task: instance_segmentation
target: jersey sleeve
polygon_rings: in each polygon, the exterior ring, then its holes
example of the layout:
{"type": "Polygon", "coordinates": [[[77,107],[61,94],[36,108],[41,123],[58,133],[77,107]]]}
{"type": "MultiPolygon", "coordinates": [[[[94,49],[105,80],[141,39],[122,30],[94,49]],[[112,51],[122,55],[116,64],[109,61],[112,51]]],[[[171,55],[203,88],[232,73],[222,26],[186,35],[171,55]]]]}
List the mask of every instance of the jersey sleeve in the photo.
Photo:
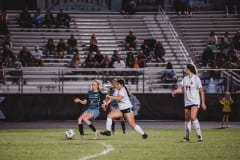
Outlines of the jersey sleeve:
{"type": "Polygon", "coordinates": [[[196,79],[197,83],[197,86],[199,89],[204,87],[202,87],[202,84],[200,79],[197,75],[196,79]]]}
{"type": "Polygon", "coordinates": [[[124,97],[125,95],[125,91],[126,93],[125,89],[121,89],[118,94],[120,96],[124,97]]]}

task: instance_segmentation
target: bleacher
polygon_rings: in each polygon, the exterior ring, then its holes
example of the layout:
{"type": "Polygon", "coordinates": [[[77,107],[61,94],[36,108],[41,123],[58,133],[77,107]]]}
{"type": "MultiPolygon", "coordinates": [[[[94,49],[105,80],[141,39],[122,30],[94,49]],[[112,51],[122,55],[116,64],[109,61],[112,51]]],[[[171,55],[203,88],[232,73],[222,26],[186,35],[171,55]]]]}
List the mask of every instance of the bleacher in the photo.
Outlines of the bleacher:
{"type": "MultiPolygon", "coordinates": [[[[12,11],[8,13],[9,15],[9,31],[11,32],[13,39],[13,53],[18,54],[22,47],[25,46],[31,51],[37,45],[44,48],[49,38],[53,39],[56,45],[60,38],[65,39],[65,43],[72,33],[78,41],[78,49],[80,53],[81,61],[83,62],[87,55],[86,47],[88,47],[91,34],[95,33],[98,40],[100,50],[102,54],[111,56],[113,54],[113,50],[118,50],[122,58],[125,58],[128,51],[124,50],[123,42],[130,29],[131,31],[132,29],[138,40],[138,45],[137,49],[140,49],[140,45],[142,44],[144,39],[155,39],[162,42],[166,52],[165,58],[167,62],[170,61],[175,69],[183,69],[187,62],[180,50],[178,42],[172,36],[171,30],[169,30],[169,21],[163,20],[162,16],[151,13],[141,13],[131,16],[124,16],[117,13],[92,13],[88,14],[80,13],[69,13],[72,18],[71,24],[69,29],[65,28],[21,28],[18,26],[17,19],[20,12],[12,11]]],[[[84,92],[88,89],[89,78],[83,78],[86,77],[92,77],[89,75],[78,75],[80,79],[76,81],[64,81],[64,87],[70,87],[68,88],[61,88],[57,83],[56,87],[45,87],[48,85],[38,85],[41,84],[50,83],[54,82],[52,78],[47,76],[51,74],[52,70],[65,69],[67,64],[69,63],[73,55],[68,55],[62,59],[51,57],[44,57],[43,61],[44,75],[40,76],[38,81],[36,77],[36,73],[39,69],[39,67],[25,68],[24,76],[27,80],[27,82],[23,88],[27,91],[29,85],[29,92],[34,92],[34,87],[37,91],[35,92],[53,90],[58,87],[57,92],[64,90],[72,92],[72,89],[78,90],[79,89],[84,92]],[[79,86],[79,88],[74,88],[74,86],[79,86]]],[[[172,89],[165,89],[164,84],[162,84],[160,79],[162,71],[165,67],[165,64],[157,62],[153,57],[152,61],[148,62],[145,69],[145,81],[143,75],[139,76],[140,80],[138,81],[138,85],[129,83],[129,86],[133,92],[142,92],[143,90],[146,92],[170,92],[172,89]]],[[[10,81],[9,84],[5,90],[10,92],[12,86],[10,81]]],[[[182,78],[182,70],[177,70],[178,77],[182,78]]],[[[96,75],[92,75],[93,78],[100,78],[96,75]]],[[[17,90],[17,86],[13,91],[17,90]]]]}

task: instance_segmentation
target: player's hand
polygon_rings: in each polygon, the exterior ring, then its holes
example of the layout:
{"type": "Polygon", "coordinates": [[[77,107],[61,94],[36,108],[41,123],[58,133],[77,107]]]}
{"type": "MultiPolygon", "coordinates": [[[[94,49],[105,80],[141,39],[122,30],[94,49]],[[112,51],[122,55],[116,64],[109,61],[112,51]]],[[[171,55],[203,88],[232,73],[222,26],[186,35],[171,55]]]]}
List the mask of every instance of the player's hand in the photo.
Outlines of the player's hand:
{"type": "Polygon", "coordinates": [[[104,112],[105,110],[106,112],[106,104],[102,104],[101,106],[104,112]]]}
{"type": "Polygon", "coordinates": [[[81,100],[79,98],[75,98],[73,101],[76,103],[81,103],[81,100]]]}
{"type": "Polygon", "coordinates": [[[175,97],[176,93],[175,91],[172,91],[172,96],[175,97]]]}
{"type": "Polygon", "coordinates": [[[204,112],[207,108],[207,107],[205,103],[204,102],[201,106],[204,112]]]}
{"type": "Polygon", "coordinates": [[[111,96],[110,95],[106,95],[106,99],[107,98],[111,99],[111,96]]]}

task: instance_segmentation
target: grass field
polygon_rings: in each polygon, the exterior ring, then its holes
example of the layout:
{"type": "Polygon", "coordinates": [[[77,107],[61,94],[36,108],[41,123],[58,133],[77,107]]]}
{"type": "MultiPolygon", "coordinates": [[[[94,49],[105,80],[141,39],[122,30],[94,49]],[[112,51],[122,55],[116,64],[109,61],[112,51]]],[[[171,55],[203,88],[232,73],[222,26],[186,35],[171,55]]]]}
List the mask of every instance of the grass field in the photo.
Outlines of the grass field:
{"type": "Polygon", "coordinates": [[[99,136],[97,140],[93,140],[90,130],[86,130],[87,135],[82,139],[79,138],[77,130],[75,128],[76,137],[72,140],[66,140],[64,136],[64,129],[48,129],[0,130],[0,159],[3,160],[78,160],[82,157],[102,152],[106,147],[96,142],[102,142],[113,146],[114,150],[105,155],[100,156],[92,159],[99,160],[191,160],[189,159],[198,160],[240,160],[240,129],[203,129],[204,138],[204,142],[197,142],[194,130],[192,133],[190,142],[185,143],[179,142],[183,137],[183,129],[166,129],[146,130],[150,137],[144,141],[134,130],[129,130],[127,135],[122,135],[118,129],[118,133],[109,137],[99,136]]]}

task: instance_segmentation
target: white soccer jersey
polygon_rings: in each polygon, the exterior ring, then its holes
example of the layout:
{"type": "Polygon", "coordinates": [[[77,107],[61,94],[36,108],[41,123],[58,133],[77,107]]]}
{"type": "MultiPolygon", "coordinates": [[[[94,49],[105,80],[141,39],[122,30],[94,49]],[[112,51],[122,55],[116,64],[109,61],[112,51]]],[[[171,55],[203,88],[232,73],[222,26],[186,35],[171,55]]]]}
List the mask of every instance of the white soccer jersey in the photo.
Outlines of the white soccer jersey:
{"type": "Polygon", "coordinates": [[[202,88],[201,80],[200,79],[197,75],[193,75],[191,79],[190,80],[189,76],[185,76],[181,83],[182,86],[184,91],[184,100],[185,106],[193,105],[197,105],[200,106],[200,98],[199,89],[202,88]]]}
{"type": "Polygon", "coordinates": [[[120,101],[118,101],[119,108],[120,110],[124,110],[132,107],[132,105],[130,101],[129,97],[125,88],[126,87],[123,87],[119,90],[118,95],[119,95],[123,97],[120,101]]]}

